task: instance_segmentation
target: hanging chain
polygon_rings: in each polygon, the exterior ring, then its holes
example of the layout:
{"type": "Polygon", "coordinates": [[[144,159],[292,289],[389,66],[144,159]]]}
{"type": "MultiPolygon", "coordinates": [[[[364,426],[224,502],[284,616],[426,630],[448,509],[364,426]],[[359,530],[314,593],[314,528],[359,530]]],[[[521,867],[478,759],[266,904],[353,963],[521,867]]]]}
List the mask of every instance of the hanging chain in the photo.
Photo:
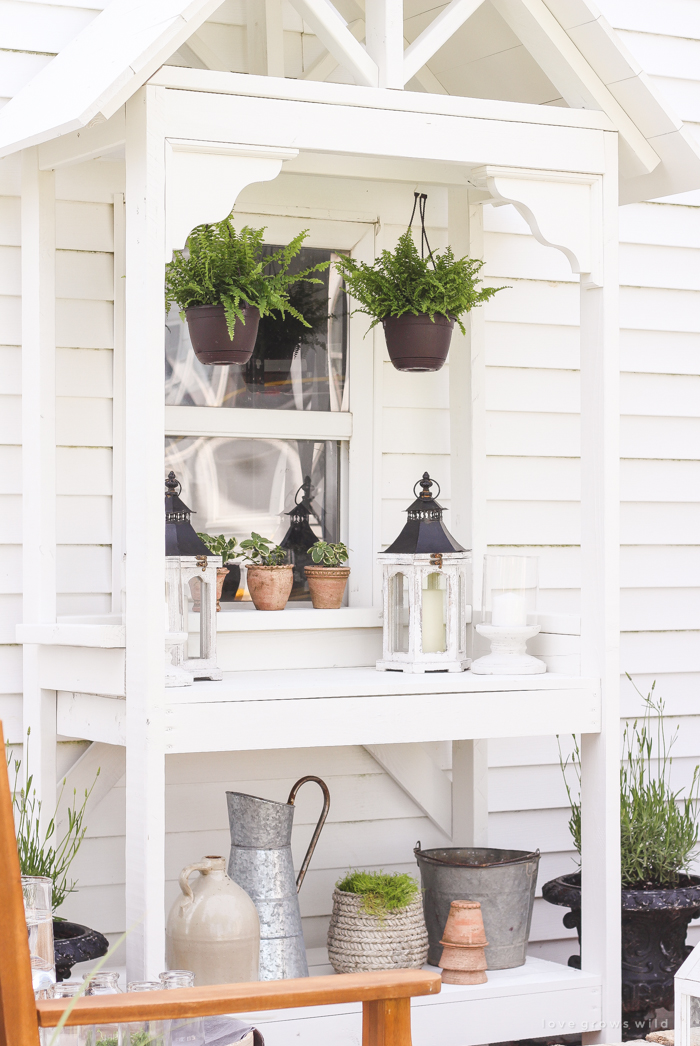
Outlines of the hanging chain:
{"type": "Polygon", "coordinates": [[[424,258],[424,251],[427,247],[428,254],[435,269],[435,263],[429,243],[425,225],[425,215],[427,199],[427,194],[414,191],[414,204],[408,228],[411,228],[417,205],[419,210],[419,214],[421,221],[421,258],[424,258]]]}

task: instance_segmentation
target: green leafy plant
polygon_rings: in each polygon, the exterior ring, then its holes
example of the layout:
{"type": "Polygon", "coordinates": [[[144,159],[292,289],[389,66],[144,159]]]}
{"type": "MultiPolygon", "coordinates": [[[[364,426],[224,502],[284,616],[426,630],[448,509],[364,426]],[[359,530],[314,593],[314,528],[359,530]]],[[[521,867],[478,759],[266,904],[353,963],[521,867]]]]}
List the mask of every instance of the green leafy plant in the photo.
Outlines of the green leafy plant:
{"type": "MultiPolygon", "coordinates": [[[[74,788],[71,804],[67,807],[67,824],[61,836],[57,838],[57,826],[59,810],[62,804],[66,782],[64,778],[54,813],[44,829],[41,824],[42,802],[37,797],[33,784],[33,775],[28,776],[24,785],[20,785],[21,760],[13,760],[12,753],[8,748],[6,755],[8,770],[12,766],[14,770],[14,780],[12,792],[16,834],[21,873],[27,876],[45,876],[52,880],[52,906],[54,914],[68,894],[76,890],[76,881],[68,878],[69,869],[78,852],[86,832],[84,821],[86,806],[100,772],[99,767],[90,790],[86,789],[80,805],[74,788]]],[[[31,735],[28,729],[27,738],[31,735]]]]}
{"type": "Polygon", "coordinates": [[[265,538],[253,531],[250,538],[243,540],[240,544],[240,548],[244,554],[245,562],[255,565],[262,565],[269,566],[280,565],[284,563],[287,555],[286,550],[277,545],[270,539],[265,538]]]}
{"type": "Polygon", "coordinates": [[[370,914],[381,916],[389,911],[405,907],[419,896],[419,886],[415,879],[406,873],[395,873],[371,872],[355,870],[350,872],[335,884],[338,890],[363,895],[363,910],[370,914]]]}
{"type": "MultiPolygon", "coordinates": [[[[666,886],[677,884],[697,852],[699,830],[695,806],[700,796],[700,766],[695,767],[691,784],[685,797],[682,788],[674,791],[671,784],[672,750],[678,735],[678,728],[667,741],[664,718],[665,702],[655,695],[655,681],[647,695],[643,695],[628,674],[626,675],[644,701],[645,709],[642,719],[626,724],[623,735],[620,775],[622,885],[628,887],[649,885],[666,886]]],[[[564,776],[572,813],[569,826],[577,853],[581,853],[580,752],[575,740],[573,754],[560,761],[564,775],[569,761],[573,764],[579,785],[579,800],[575,800],[564,776]]]]}
{"type": "Polygon", "coordinates": [[[203,541],[213,556],[221,556],[223,566],[239,554],[237,547],[237,541],[235,537],[227,538],[222,534],[214,536],[198,532],[197,536],[203,541]]]}
{"type": "Polygon", "coordinates": [[[318,540],[307,550],[311,555],[313,563],[319,565],[327,567],[339,567],[348,560],[349,554],[347,546],[341,542],[335,543],[328,543],[322,540],[318,540]]]}
{"type": "Polygon", "coordinates": [[[478,276],[484,262],[466,257],[456,260],[449,245],[443,253],[433,252],[429,258],[421,258],[409,228],[399,239],[395,251],[384,250],[372,265],[344,256],[339,256],[335,263],[344,278],[349,294],[363,306],[357,310],[374,318],[370,329],[387,317],[396,317],[409,313],[416,315],[429,314],[434,323],[435,314],[455,318],[463,334],[465,329],[460,316],[487,301],[503,288],[476,288],[480,280],[478,276]]]}
{"type": "Polygon", "coordinates": [[[265,229],[254,229],[246,225],[236,232],[231,215],[221,222],[197,226],[188,237],[186,250],[174,250],[172,261],[166,264],[165,289],[166,310],[177,304],[184,323],[186,308],[203,305],[224,305],[229,333],[232,339],[237,319],[245,325],[244,304],[258,308],[261,317],[278,312],[283,317],[288,313],[306,327],[310,326],[291,301],[290,287],[298,282],[321,283],[312,274],[325,268],[331,263],[323,262],[298,272],[290,272],[290,263],[300,250],[309,230],[302,231],[287,245],[272,253],[265,252],[263,241],[265,229]]]}

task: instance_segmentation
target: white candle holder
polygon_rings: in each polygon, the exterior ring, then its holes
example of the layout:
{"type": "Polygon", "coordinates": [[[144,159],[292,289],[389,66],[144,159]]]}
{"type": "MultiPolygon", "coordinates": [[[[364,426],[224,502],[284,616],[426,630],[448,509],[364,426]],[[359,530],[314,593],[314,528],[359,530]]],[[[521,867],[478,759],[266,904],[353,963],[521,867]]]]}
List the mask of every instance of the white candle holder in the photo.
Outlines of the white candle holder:
{"type": "Polygon", "coordinates": [[[535,623],[538,585],[538,557],[486,555],[484,561],[482,623],[475,626],[478,633],[491,642],[491,653],[472,662],[471,671],[476,674],[503,675],[518,675],[541,674],[547,672],[545,663],[527,653],[526,641],[540,632],[540,626],[535,623]]]}

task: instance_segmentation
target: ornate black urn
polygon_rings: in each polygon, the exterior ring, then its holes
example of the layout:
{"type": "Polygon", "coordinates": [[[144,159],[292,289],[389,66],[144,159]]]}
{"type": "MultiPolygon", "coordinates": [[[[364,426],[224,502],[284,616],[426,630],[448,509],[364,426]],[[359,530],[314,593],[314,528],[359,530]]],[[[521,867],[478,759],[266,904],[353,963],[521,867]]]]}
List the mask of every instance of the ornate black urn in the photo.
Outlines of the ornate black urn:
{"type": "Polygon", "coordinates": [[[55,919],[53,923],[54,943],[54,952],[57,981],[69,979],[72,965],[105,956],[109,948],[109,942],[104,935],[84,925],[55,919]]]}
{"type": "MultiPolygon", "coordinates": [[[[691,950],[685,943],[689,922],[700,914],[700,876],[683,876],[676,887],[622,888],[622,1006],[624,1039],[641,1039],[650,1031],[649,1020],[657,1008],[672,1010],[674,1003],[674,976],[691,950]]],[[[543,885],[542,894],[548,902],[572,909],[563,918],[564,926],[577,929],[580,946],[581,932],[581,877],[579,872],[551,880],[543,885]]],[[[580,954],[569,957],[568,966],[580,968],[580,954]]]]}

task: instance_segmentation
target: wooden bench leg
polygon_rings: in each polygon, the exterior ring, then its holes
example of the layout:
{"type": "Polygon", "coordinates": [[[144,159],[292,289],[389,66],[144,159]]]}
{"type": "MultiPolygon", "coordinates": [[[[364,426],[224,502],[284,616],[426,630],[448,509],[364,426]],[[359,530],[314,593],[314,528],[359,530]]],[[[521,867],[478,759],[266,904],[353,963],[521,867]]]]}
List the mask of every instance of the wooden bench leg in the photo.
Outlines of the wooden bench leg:
{"type": "Polygon", "coordinates": [[[363,1003],[363,1031],[362,1046],[411,1046],[411,1033],[410,998],[386,999],[363,1003]]]}

